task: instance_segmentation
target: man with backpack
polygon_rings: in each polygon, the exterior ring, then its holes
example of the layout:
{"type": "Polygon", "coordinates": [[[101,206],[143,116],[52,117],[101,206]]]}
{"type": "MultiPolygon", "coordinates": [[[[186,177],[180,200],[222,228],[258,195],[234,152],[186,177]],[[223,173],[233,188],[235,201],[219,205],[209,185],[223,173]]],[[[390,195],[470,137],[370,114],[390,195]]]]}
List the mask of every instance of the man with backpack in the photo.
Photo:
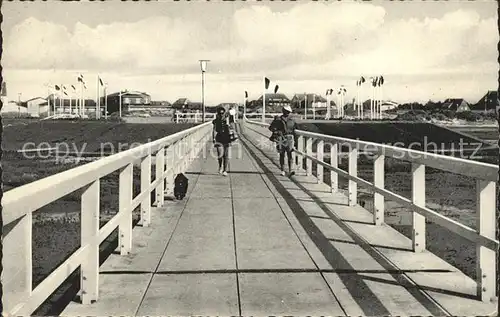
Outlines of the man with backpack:
{"type": "Polygon", "coordinates": [[[296,146],[297,139],[296,136],[295,131],[297,127],[297,123],[289,116],[292,111],[291,107],[288,105],[283,107],[283,114],[280,116],[276,116],[269,127],[269,129],[273,134],[271,138],[276,144],[276,148],[279,153],[279,157],[281,173],[282,177],[286,175],[284,168],[285,160],[285,155],[287,156],[289,176],[293,176],[295,173],[293,170],[293,161],[292,154],[296,146]]]}

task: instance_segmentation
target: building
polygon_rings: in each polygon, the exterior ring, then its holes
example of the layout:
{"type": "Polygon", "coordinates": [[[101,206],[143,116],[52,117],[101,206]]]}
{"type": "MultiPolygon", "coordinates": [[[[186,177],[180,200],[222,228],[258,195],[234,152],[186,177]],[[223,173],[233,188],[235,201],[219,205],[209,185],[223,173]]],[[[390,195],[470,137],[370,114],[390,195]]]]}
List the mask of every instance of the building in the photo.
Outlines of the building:
{"type": "MultiPolygon", "coordinates": [[[[49,115],[59,114],[64,113],[76,113],[80,103],[80,99],[74,99],[76,98],[68,99],[62,99],[52,94],[47,97],[45,102],[41,103],[40,106],[47,107],[46,110],[49,115]]],[[[96,101],[93,99],[85,99],[84,101],[85,107],[85,113],[96,113],[96,101]]],[[[102,114],[104,110],[104,105],[103,100],[101,105],[102,109],[102,114]]]]}
{"type": "Polygon", "coordinates": [[[175,101],[172,105],[172,109],[173,108],[177,110],[192,110],[194,111],[199,110],[201,111],[204,105],[200,102],[195,102],[191,101],[187,98],[179,98],[179,99],[175,101]]]}
{"type": "Polygon", "coordinates": [[[21,103],[21,105],[27,108],[27,112],[33,117],[37,117],[46,116],[48,112],[48,104],[46,99],[41,97],[36,97],[25,101],[21,103]]]}
{"type": "MultiPolygon", "coordinates": [[[[317,108],[326,108],[327,104],[327,102],[326,98],[325,98],[320,95],[316,94],[309,93],[307,94],[295,94],[291,101],[291,106],[294,108],[301,108],[301,109],[305,108],[305,101],[307,101],[307,107],[308,109],[317,108]]],[[[333,100],[330,100],[330,105],[334,107],[335,104],[333,100]]]]}
{"type": "MultiPolygon", "coordinates": [[[[151,104],[151,99],[150,95],[143,92],[131,91],[125,91],[123,92],[118,92],[110,94],[106,96],[108,113],[109,114],[116,112],[119,112],[120,104],[120,100],[121,98],[122,112],[128,112],[133,109],[138,109],[146,107],[151,104]]],[[[104,96],[101,100],[101,108],[105,107],[104,96]]],[[[94,103],[94,112],[95,110],[95,101],[94,103]]]]}
{"type": "Polygon", "coordinates": [[[488,91],[476,104],[470,107],[472,111],[479,112],[479,111],[484,112],[496,111],[495,110],[496,108],[500,106],[498,97],[498,92],[496,91],[488,91]]]}
{"type": "MultiPolygon", "coordinates": [[[[281,112],[281,108],[287,105],[291,105],[289,98],[285,95],[281,93],[274,94],[266,94],[266,112],[281,112]]],[[[263,99],[261,95],[259,99],[250,101],[247,105],[247,109],[252,110],[257,110],[262,108],[262,103],[263,99]]]]}
{"type": "Polygon", "coordinates": [[[399,104],[395,102],[391,101],[382,101],[382,103],[380,107],[382,112],[395,109],[398,108],[399,104]]]}
{"type": "Polygon", "coordinates": [[[444,101],[443,105],[443,109],[458,112],[465,112],[470,111],[470,108],[468,103],[462,98],[449,98],[444,101]]]}
{"type": "Polygon", "coordinates": [[[16,102],[12,101],[10,101],[6,103],[4,101],[3,105],[0,110],[1,113],[10,113],[15,114],[13,113],[20,114],[26,114],[28,113],[27,108],[20,105],[16,102]]]}

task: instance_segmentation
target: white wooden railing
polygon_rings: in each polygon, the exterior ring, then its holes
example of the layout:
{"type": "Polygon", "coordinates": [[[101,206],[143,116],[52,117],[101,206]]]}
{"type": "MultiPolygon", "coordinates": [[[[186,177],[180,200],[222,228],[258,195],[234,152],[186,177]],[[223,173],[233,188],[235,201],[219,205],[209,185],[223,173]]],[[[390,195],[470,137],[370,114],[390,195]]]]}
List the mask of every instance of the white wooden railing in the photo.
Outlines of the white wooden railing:
{"type": "MultiPolygon", "coordinates": [[[[175,122],[178,123],[182,123],[193,122],[195,123],[202,122],[202,113],[198,113],[195,112],[191,113],[175,113],[175,122]]],[[[205,113],[205,119],[208,120],[212,120],[215,118],[216,114],[214,113],[205,113]]]]}
{"type": "MultiPolygon", "coordinates": [[[[262,118],[262,113],[246,113],[245,115],[247,119],[257,119],[261,120],[262,118]]],[[[265,116],[266,119],[272,119],[276,116],[279,116],[283,114],[281,113],[266,113],[265,116]]]]}
{"type": "MultiPolygon", "coordinates": [[[[495,238],[496,232],[496,184],[498,176],[498,166],[469,160],[374,143],[297,130],[298,140],[297,150],[295,152],[298,166],[301,170],[305,159],[306,174],[313,176],[312,162],[317,163],[317,171],[316,176],[319,183],[323,182],[324,169],[330,172],[330,186],[332,192],[338,192],[338,176],[348,178],[348,202],[352,206],[357,204],[357,188],[358,184],[374,191],[374,203],[373,224],[380,225],[384,222],[384,199],[392,200],[406,207],[412,211],[412,243],[414,252],[423,252],[426,248],[426,219],[463,237],[476,244],[477,266],[477,295],[484,301],[493,300],[496,296],[496,254],[499,244],[495,238]],[[476,214],[477,230],[471,228],[426,207],[425,188],[425,166],[470,177],[476,179],[477,202],[476,207],[476,214]],[[412,199],[408,199],[384,188],[385,156],[411,162],[412,166],[412,199]],[[371,183],[357,176],[358,155],[360,150],[375,156],[373,165],[375,182],[371,183]],[[348,147],[348,172],[338,168],[338,157],[343,147],[348,147]],[[326,141],[330,144],[330,165],[324,162],[324,150],[326,141]],[[312,154],[313,142],[317,143],[316,155],[312,154]]],[[[270,134],[268,129],[269,124],[245,120],[245,127],[259,133],[267,141],[270,134]]]]}
{"type": "Polygon", "coordinates": [[[154,204],[158,208],[164,204],[164,194],[172,189],[173,180],[176,174],[184,171],[210,138],[211,124],[205,123],[152,142],[98,160],[11,190],[5,193],[2,200],[3,210],[3,271],[2,275],[3,293],[2,303],[4,311],[12,315],[30,315],[80,266],[82,302],[89,303],[98,299],[99,289],[99,246],[117,227],[119,232],[119,248],[122,255],[130,253],[132,245],[132,211],[140,206],[140,223],[144,226],[149,226],[151,219],[151,192],[155,191],[156,197],[154,204]],[[84,189],[81,199],[81,246],[36,287],[32,290],[32,216],[37,210],[79,189],[84,189]],[[100,229],[99,224],[100,178],[119,170],[119,212],[100,229]],[[133,198],[133,166],[140,161],[141,192],[133,198]],[[156,164],[156,179],[151,183],[151,170],[153,157],[156,164]]]}

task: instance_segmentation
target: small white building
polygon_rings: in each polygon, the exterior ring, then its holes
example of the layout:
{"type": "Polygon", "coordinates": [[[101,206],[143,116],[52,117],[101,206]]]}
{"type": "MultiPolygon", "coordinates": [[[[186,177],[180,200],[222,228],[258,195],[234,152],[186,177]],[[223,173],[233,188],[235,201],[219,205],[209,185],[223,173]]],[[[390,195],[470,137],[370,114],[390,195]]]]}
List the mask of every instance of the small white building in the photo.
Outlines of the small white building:
{"type": "Polygon", "coordinates": [[[45,115],[47,115],[48,109],[48,104],[46,99],[41,97],[36,97],[30,99],[25,102],[27,106],[27,111],[31,116],[35,117],[39,117],[45,115]]]}
{"type": "Polygon", "coordinates": [[[381,111],[385,111],[394,109],[398,107],[399,105],[398,103],[391,101],[383,101],[380,108],[381,108],[381,111]]]}
{"type": "Polygon", "coordinates": [[[18,114],[24,113],[22,114],[27,113],[27,109],[25,107],[19,106],[16,102],[12,101],[7,102],[6,98],[4,98],[3,105],[0,112],[3,113],[20,113],[18,114]]]}

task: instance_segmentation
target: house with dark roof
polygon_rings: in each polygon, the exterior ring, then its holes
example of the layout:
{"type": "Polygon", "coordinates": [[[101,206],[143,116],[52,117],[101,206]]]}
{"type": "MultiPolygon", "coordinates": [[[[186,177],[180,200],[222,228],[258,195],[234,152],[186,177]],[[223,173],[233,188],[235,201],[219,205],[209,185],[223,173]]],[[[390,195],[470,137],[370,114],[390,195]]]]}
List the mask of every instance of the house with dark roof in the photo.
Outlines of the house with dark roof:
{"type": "Polygon", "coordinates": [[[443,109],[449,110],[457,112],[465,112],[470,111],[470,108],[468,103],[462,98],[449,98],[444,101],[443,105],[443,109]]]}
{"type": "MultiPolygon", "coordinates": [[[[291,104],[293,108],[305,108],[306,103],[307,101],[307,107],[308,109],[317,108],[326,108],[327,102],[326,98],[320,95],[312,93],[309,93],[305,94],[295,94],[291,100],[291,104]]],[[[330,100],[330,105],[336,106],[333,100],[330,100]]]]}
{"type": "Polygon", "coordinates": [[[488,91],[477,103],[471,106],[470,107],[472,111],[477,112],[481,111],[482,112],[486,112],[495,111],[497,107],[500,107],[499,97],[497,91],[488,91]]]}
{"type": "Polygon", "coordinates": [[[201,111],[204,105],[200,102],[195,102],[191,101],[187,98],[180,98],[172,104],[172,108],[178,110],[192,110],[194,111],[199,110],[201,111]]]}
{"type": "MultiPolygon", "coordinates": [[[[282,93],[270,94],[272,93],[264,95],[266,96],[266,112],[280,112],[282,107],[286,106],[291,104],[289,98],[282,93]]],[[[259,99],[250,101],[247,105],[247,110],[256,110],[262,108],[263,99],[262,94],[259,99]]]]}
{"type": "Polygon", "coordinates": [[[48,105],[45,98],[39,97],[36,97],[29,99],[21,103],[21,106],[27,107],[27,111],[31,116],[35,117],[39,117],[45,114],[46,115],[48,111],[48,105]]]}

